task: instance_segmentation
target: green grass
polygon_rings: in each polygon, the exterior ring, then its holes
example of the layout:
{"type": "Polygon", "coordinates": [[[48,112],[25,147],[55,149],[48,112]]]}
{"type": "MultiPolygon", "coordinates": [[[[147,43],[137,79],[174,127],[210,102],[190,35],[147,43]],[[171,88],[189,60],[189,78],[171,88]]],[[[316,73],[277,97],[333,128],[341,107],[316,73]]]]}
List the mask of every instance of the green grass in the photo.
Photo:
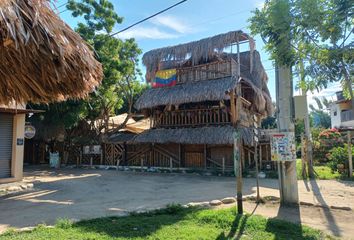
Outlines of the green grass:
{"type": "Polygon", "coordinates": [[[267,219],[261,216],[237,215],[235,208],[223,209],[219,210],[205,209],[204,210],[193,208],[184,209],[177,205],[174,205],[162,210],[157,210],[152,212],[140,214],[134,214],[124,217],[113,217],[101,218],[73,223],[64,219],[59,220],[54,228],[49,228],[40,226],[31,231],[25,232],[16,232],[12,230],[0,236],[2,240],[24,240],[31,239],[42,240],[53,239],[94,239],[98,240],[109,239],[210,239],[257,239],[261,240],[268,239],[332,239],[331,237],[311,228],[275,219],[267,219]]]}
{"type": "MultiPolygon", "coordinates": [[[[327,180],[339,179],[344,180],[354,181],[354,177],[350,178],[342,176],[339,172],[332,172],[332,171],[329,167],[324,165],[325,166],[314,166],[314,168],[316,175],[316,179],[327,180]]],[[[303,179],[302,174],[302,166],[301,159],[297,159],[296,167],[297,171],[297,178],[299,179],[303,179]]]]}

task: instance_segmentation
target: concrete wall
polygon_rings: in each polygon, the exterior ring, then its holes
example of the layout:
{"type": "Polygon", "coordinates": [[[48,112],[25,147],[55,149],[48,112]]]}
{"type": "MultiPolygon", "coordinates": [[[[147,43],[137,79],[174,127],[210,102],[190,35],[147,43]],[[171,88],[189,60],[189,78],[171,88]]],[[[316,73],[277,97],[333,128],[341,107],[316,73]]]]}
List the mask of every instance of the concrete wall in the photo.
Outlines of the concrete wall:
{"type": "Polygon", "coordinates": [[[331,127],[334,128],[339,128],[341,124],[341,118],[340,114],[341,112],[340,108],[338,104],[333,103],[332,105],[331,103],[330,109],[331,123],[331,127]]]}
{"type": "Polygon", "coordinates": [[[347,127],[354,127],[354,120],[348,121],[343,122],[341,118],[341,112],[347,110],[351,109],[351,102],[349,101],[344,101],[346,102],[334,103],[330,106],[331,122],[331,126],[332,128],[347,127]]]}
{"type": "Polygon", "coordinates": [[[24,146],[24,134],[25,118],[25,114],[15,114],[13,120],[13,141],[12,152],[11,173],[11,178],[0,179],[0,183],[4,183],[18,181],[22,180],[23,174],[23,168],[24,146]],[[17,145],[17,141],[18,139],[22,140],[23,145],[17,145]]]}

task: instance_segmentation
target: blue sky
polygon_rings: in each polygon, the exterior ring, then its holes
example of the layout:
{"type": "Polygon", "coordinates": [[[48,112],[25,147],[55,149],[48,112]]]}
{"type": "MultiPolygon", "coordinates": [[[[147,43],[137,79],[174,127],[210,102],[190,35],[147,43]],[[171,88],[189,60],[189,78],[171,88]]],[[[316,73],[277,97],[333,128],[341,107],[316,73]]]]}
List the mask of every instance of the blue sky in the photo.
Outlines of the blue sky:
{"type": "MultiPolygon", "coordinates": [[[[234,30],[241,30],[249,34],[247,19],[252,16],[252,11],[263,4],[263,0],[210,0],[206,1],[200,0],[188,0],[188,1],[148,21],[134,27],[123,33],[117,36],[121,38],[127,38],[134,37],[141,49],[145,52],[155,48],[179,44],[195,40],[234,30]]],[[[118,31],[179,1],[177,0],[111,0],[118,15],[124,18],[122,25],[117,25],[115,31],[118,31]]],[[[274,101],[275,99],[275,76],[273,63],[264,49],[264,45],[261,39],[257,36],[255,36],[257,50],[261,53],[261,58],[269,78],[268,86],[274,101]]],[[[78,19],[73,18],[68,10],[60,14],[60,17],[72,27],[76,26],[78,19]]],[[[325,96],[330,95],[334,92],[333,88],[315,94],[325,96]]],[[[57,6],[66,3],[66,0],[57,0],[57,6]]],[[[313,94],[309,94],[309,99],[310,103],[313,94]]],[[[63,6],[59,11],[65,10],[63,6]]]]}

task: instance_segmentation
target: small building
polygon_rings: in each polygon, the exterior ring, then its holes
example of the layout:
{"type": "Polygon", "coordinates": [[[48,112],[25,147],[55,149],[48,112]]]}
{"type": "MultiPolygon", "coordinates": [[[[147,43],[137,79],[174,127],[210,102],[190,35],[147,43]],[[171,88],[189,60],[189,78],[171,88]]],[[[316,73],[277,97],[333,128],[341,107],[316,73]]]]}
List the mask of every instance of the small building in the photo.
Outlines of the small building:
{"type": "Polygon", "coordinates": [[[0,50],[1,54],[0,69],[0,183],[17,181],[22,178],[24,147],[25,114],[33,111],[25,109],[26,103],[48,103],[54,101],[62,101],[69,98],[80,98],[85,96],[99,84],[103,76],[102,66],[95,58],[94,54],[80,36],[64,23],[52,9],[49,2],[45,1],[25,0],[27,1],[7,0],[0,3],[0,50]]]}
{"type": "Polygon", "coordinates": [[[242,143],[238,148],[243,160],[243,165],[254,164],[254,160],[249,157],[249,161],[245,161],[245,156],[249,156],[253,149],[255,125],[259,125],[262,118],[267,116],[273,112],[271,99],[267,84],[268,79],[261,62],[260,55],[254,48],[254,41],[250,36],[240,31],[235,31],[180,45],[152,50],[144,54],[143,62],[147,69],[146,80],[152,87],[145,91],[135,104],[135,108],[141,111],[150,122],[150,128],[136,135],[121,135],[111,138],[113,143],[121,142],[123,147],[118,150],[125,159],[123,163],[128,166],[206,169],[210,169],[222,171],[234,171],[234,148],[235,138],[240,138],[242,143]],[[236,51],[241,43],[249,49],[243,52],[236,51]]]}
{"type": "Polygon", "coordinates": [[[22,177],[23,160],[24,142],[24,135],[25,115],[27,111],[23,105],[12,104],[7,106],[3,105],[0,105],[0,183],[3,183],[20,180],[22,177]]]}
{"type": "Polygon", "coordinates": [[[352,109],[352,102],[344,97],[342,91],[338,91],[340,92],[336,92],[336,96],[337,100],[330,105],[331,126],[333,128],[343,128],[354,127],[354,115],[352,109]]]}

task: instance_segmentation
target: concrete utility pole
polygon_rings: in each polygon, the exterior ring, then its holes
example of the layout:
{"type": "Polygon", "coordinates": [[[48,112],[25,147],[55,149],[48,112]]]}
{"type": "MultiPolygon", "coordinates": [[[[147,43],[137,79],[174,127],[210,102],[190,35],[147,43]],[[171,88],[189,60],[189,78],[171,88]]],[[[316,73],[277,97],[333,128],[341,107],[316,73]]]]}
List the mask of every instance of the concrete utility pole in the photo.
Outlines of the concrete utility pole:
{"type": "MultiPolygon", "coordinates": [[[[277,123],[279,132],[294,132],[293,113],[293,88],[291,72],[291,68],[284,66],[276,66],[276,91],[277,113],[277,123]]],[[[299,199],[298,194],[298,190],[296,170],[296,161],[289,161],[285,162],[280,162],[278,165],[279,181],[279,185],[281,199],[281,203],[289,204],[298,203],[299,199]]]]}

